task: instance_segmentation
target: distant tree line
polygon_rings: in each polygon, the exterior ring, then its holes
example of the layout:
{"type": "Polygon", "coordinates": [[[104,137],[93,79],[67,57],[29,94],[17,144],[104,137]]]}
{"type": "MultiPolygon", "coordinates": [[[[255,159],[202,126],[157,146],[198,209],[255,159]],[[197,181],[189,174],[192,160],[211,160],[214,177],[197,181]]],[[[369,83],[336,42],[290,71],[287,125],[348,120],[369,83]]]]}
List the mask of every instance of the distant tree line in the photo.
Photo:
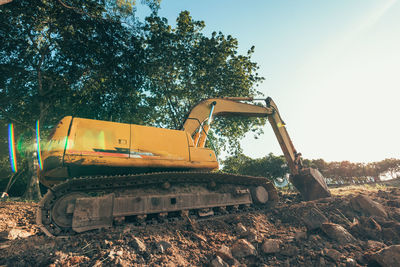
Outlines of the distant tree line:
{"type": "MultiPolygon", "coordinates": [[[[380,177],[384,175],[394,179],[400,177],[400,159],[389,158],[381,161],[369,163],[353,163],[348,161],[334,162],[327,162],[322,159],[310,160],[306,158],[303,162],[304,167],[312,167],[319,170],[327,180],[328,183],[353,183],[371,181],[377,181],[380,177]]],[[[279,178],[284,178],[289,172],[284,156],[276,156],[271,153],[264,157],[263,158],[253,159],[241,153],[240,154],[226,158],[223,162],[223,172],[247,175],[267,177],[273,180],[279,178]]]]}

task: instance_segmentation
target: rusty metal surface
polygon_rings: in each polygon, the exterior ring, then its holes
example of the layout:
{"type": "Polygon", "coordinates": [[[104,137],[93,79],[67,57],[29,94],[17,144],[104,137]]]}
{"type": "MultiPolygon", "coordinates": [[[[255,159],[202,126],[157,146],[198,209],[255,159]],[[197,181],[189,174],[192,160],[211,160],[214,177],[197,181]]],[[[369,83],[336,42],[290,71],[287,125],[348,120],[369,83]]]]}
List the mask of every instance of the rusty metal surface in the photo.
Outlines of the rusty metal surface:
{"type": "MultiPolygon", "coordinates": [[[[215,183],[216,187],[221,189],[220,193],[229,185],[242,187],[263,186],[267,191],[269,200],[274,201],[278,199],[277,191],[270,181],[266,178],[217,173],[183,172],[175,172],[167,173],[164,172],[160,173],[151,173],[139,175],[126,175],[106,177],[84,177],[70,180],[56,186],[49,190],[39,205],[37,215],[37,222],[47,235],[66,235],[73,234],[72,225],[69,227],[62,227],[55,222],[54,217],[59,215],[52,213],[52,208],[61,199],[66,195],[73,193],[87,193],[92,194],[98,192],[102,195],[132,189],[151,188],[154,190],[165,190],[162,185],[167,182],[173,186],[178,184],[199,185],[199,184],[208,185],[215,183]]],[[[79,231],[83,230],[87,227],[91,229],[110,225],[109,220],[109,216],[103,215],[98,217],[98,221],[91,226],[86,226],[82,223],[77,219],[74,226],[79,231]],[[93,226],[98,223],[98,226],[93,226]]],[[[221,207],[229,205],[229,201],[225,201],[217,200],[221,202],[221,207]]],[[[220,206],[215,203],[210,206],[215,207],[220,206]]],[[[96,209],[96,207],[87,207],[89,209],[96,209]]],[[[190,193],[195,194],[195,189],[190,193]]],[[[245,198],[249,195],[243,194],[245,198]]],[[[82,216],[81,222],[85,220],[82,216]]],[[[78,212],[83,212],[83,208],[78,212]]],[[[242,203],[248,203],[247,200],[242,203]]]]}
{"type": "Polygon", "coordinates": [[[75,204],[74,210],[73,212],[72,229],[78,233],[94,229],[111,227],[113,222],[113,214],[114,198],[114,194],[109,194],[104,196],[98,197],[93,197],[77,198],[75,204]]]}

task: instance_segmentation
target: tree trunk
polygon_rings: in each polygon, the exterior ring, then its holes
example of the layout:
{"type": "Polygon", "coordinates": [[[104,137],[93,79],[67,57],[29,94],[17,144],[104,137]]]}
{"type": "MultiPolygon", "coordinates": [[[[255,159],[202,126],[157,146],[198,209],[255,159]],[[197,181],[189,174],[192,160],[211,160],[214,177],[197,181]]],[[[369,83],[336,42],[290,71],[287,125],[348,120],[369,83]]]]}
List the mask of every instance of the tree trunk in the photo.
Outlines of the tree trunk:
{"type": "MultiPolygon", "coordinates": [[[[37,173],[38,166],[37,155],[38,151],[32,153],[29,162],[29,171],[32,175],[27,184],[26,193],[25,191],[24,198],[28,200],[37,200],[41,199],[41,195],[37,173]]],[[[38,92],[39,97],[38,101],[40,114],[39,115],[39,121],[41,122],[44,117],[45,113],[44,93],[43,86],[43,80],[41,69],[42,64],[43,64],[47,48],[41,50],[40,58],[37,68],[38,92]]],[[[37,143],[36,137],[37,135],[35,130],[33,138],[37,143]]]]}
{"type": "Polygon", "coordinates": [[[23,197],[27,200],[40,200],[42,196],[41,195],[37,173],[37,166],[38,168],[37,160],[35,157],[35,153],[31,153],[30,159],[28,162],[28,168],[29,172],[31,175],[30,179],[28,180],[26,190],[23,197]]]}

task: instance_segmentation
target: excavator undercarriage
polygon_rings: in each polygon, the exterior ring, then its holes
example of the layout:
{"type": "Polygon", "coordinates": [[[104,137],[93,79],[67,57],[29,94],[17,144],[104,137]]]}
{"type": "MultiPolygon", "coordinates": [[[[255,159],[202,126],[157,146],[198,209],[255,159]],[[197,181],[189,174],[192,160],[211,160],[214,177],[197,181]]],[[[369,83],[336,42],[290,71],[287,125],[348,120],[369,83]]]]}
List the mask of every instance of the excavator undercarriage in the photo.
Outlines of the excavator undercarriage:
{"type": "Polygon", "coordinates": [[[37,222],[43,231],[48,235],[69,235],[95,229],[111,227],[122,222],[143,223],[150,220],[166,220],[180,216],[192,214],[201,217],[213,216],[227,210],[258,205],[265,205],[278,200],[278,195],[276,189],[269,180],[265,178],[218,173],[184,172],[165,172],[134,175],[103,177],[85,177],[69,180],[52,188],[45,196],[41,202],[38,211],[37,222]]]}

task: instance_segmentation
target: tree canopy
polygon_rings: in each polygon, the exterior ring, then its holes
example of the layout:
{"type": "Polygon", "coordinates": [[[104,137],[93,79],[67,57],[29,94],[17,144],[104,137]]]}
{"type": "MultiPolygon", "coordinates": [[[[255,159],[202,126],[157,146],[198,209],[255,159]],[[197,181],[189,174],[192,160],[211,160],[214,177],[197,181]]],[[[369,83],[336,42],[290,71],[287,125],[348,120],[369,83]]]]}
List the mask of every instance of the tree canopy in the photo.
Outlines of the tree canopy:
{"type": "MultiPolygon", "coordinates": [[[[152,14],[140,22],[134,15],[134,1],[87,0],[83,3],[77,0],[52,1],[42,0],[19,0],[0,6],[0,122],[4,125],[14,121],[17,138],[26,131],[31,141],[35,121],[39,119],[45,130],[65,116],[69,115],[88,118],[132,123],[179,129],[186,114],[194,104],[205,98],[225,96],[254,96],[259,94],[257,87],[263,79],[257,74],[258,65],[252,61],[253,47],[244,55],[238,54],[238,39],[217,31],[208,36],[203,33],[205,22],[194,20],[188,11],[181,12],[176,20],[176,25],[170,25],[168,21],[157,14],[159,0],[148,0],[142,1],[152,9],[152,14]]],[[[264,119],[216,119],[210,137],[217,149],[224,148],[240,151],[239,140],[248,130],[259,131],[264,119]]],[[[6,149],[1,156],[4,160],[7,155],[6,149]]]]}
{"type": "Polygon", "coordinates": [[[227,159],[223,161],[223,171],[229,173],[257,176],[262,177],[266,177],[272,180],[279,178],[284,178],[289,171],[289,169],[286,163],[284,156],[276,156],[270,153],[266,156],[262,158],[253,159],[245,155],[240,153],[240,154],[228,157],[227,159]]]}

